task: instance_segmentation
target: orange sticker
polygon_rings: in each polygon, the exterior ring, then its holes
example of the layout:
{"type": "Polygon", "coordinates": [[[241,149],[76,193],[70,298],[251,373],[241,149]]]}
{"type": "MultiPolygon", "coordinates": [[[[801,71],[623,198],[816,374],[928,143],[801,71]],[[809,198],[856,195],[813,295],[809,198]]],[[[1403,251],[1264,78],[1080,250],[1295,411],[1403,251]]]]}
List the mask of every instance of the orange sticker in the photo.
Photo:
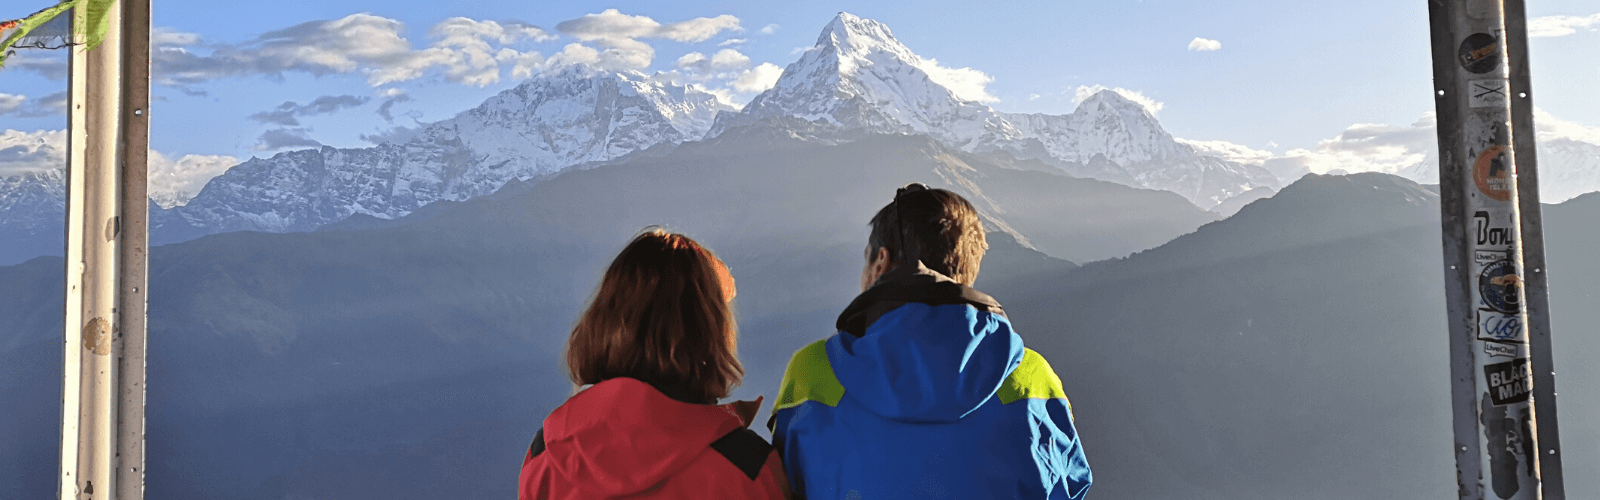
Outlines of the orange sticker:
{"type": "Polygon", "coordinates": [[[1480,192],[1492,199],[1503,201],[1511,200],[1511,180],[1512,168],[1506,155],[1507,147],[1500,145],[1492,145],[1483,151],[1477,158],[1474,165],[1473,174],[1475,182],[1480,192]]]}

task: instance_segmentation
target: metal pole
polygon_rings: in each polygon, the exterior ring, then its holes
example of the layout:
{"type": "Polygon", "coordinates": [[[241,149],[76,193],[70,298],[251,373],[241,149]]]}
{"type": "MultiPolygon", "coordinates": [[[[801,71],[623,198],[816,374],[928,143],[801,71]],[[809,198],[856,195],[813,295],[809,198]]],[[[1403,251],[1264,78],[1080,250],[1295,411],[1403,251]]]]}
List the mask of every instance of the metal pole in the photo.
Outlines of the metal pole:
{"type": "MultiPolygon", "coordinates": [[[[87,50],[87,39],[74,29],[70,81],[66,288],[61,465],[58,490],[60,499],[142,499],[144,403],[144,294],[146,261],[146,183],[148,71],[148,2],[130,5],[126,1],[109,9],[105,38],[97,47],[87,50]],[[136,26],[124,26],[125,9],[136,26]]],[[[82,7],[72,12],[75,28],[88,19],[82,7]]]]}
{"type": "MultiPolygon", "coordinates": [[[[84,225],[86,201],[85,195],[88,142],[87,110],[89,59],[80,46],[69,47],[69,98],[67,148],[68,155],[65,242],[65,292],[63,365],[62,421],[58,494],[59,499],[78,498],[82,488],[79,478],[81,396],[83,392],[82,370],[85,346],[81,333],[85,325],[84,288],[86,266],[84,225]]],[[[87,39],[76,34],[78,26],[87,23],[87,11],[75,8],[70,12],[73,29],[68,32],[74,44],[83,44],[87,39]]]]}
{"type": "Polygon", "coordinates": [[[1535,384],[1529,364],[1530,351],[1525,304],[1522,219],[1518,206],[1519,191],[1538,188],[1533,182],[1519,190],[1516,170],[1521,164],[1511,141],[1516,134],[1531,135],[1533,130],[1512,127],[1504,9],[1501,0],[1429,0],[1440,161],[1442,228],[1449,321],[1455,445],[1460,499],[1537,499],[1541,497],[1537,415],[1530,399],[1535,384]]]}
{"type": "Polygon", "coordinates": [[[1546,265],[1537,164],[1525,7],[1525,0],[1504,0],[1511,125],[1520,216],[1520,242],[1524,268],[1523,282],[1533,377],[1533,402],[1538,420],[1536,428],[1539,457],[1539,470],[1544,500],[1565,500],[1564,483],[1560,444],[1548,294],[1548,272],[1546,265]]]}
{"type": "Polygon", "coordinates": [[[123,26],[122,34],[121,135],[122,152],[121,213],[118,272],[118,317],[121,347],[118,368],[118,389],[116,499],[135,500],[144,498],[145,457],[147,268],[148,264],[148,153],[150,66],[150,0],[120,0],[123,26]]]}

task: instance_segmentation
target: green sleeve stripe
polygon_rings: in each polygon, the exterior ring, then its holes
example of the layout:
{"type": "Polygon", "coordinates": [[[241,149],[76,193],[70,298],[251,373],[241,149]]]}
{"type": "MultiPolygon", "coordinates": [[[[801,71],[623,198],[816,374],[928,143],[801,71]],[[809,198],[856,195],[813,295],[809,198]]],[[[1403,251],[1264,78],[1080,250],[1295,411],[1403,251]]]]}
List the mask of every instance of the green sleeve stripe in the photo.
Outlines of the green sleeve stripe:
{"type": "Polygon", "coordinates": [[[1002,404],[1008,404],[1018,400],[1033,399],[1067,399],[1060,380],[1043,356],[1030,349],[1025,349],[1024,357],[1019,365],[1002,384],[996,394],[1002,404]]]}
{"type": "Polygon", "coordinates": [[[844,394],[844,388],[838,381],[831,367],[826,350],[826,339],[812,343],[794,354],[783,377],[780,392],[774,404],[773,412],[799,405],[807,401],[815,401],[835,408],[844,394]]]}

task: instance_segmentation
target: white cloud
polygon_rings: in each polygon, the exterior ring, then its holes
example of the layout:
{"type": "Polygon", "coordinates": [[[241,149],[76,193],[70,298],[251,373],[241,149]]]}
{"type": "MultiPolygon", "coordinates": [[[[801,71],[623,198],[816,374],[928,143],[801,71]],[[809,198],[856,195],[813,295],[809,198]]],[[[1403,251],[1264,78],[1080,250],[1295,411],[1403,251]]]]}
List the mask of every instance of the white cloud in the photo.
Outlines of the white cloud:
{"type": "Polygon", "coordinates": [[[656,36],[679,42],[689,42],[694,43],[706,41],[723,31],[729,30],[739,32],[743,31],[739,19],[731,15],[721,15],[714,18],[697,18],[685,21],[663,25],[658,31],[656,36]]]}
{"type": "Polygon", "coordinates": [[[1287,183],[1308,172],[1322,174],[1337,170],[1348,172],[1377,172],[1400,174],[1419,167],[1436,148],[1436,119],[1431,111],[1409,126],[1396,126],[1385,124],[1353,124],[1336,137],[1320,141],[1315,147],[1292,149],[1280,156],[1268,159],[1261,164],[1287,183]]]}
{"type": "Polygon", "coordinates": [[[738,38],[731,38],[718,43],[717,46],[722,47],[733,45],[739,45],[747,43],[748,39],[738,38]]]}
{"type": "Polygon", "coordinates": [[[496,55],[496,60],[501,63],[508,63],[512,64],[511,74],[513,78],[520,79],[530,78],[541,68],[545,65],[547,59],[538,52],[521,52],[508,48],[502,48],[496,55]]]}
{"type": "Polygon", "coordinates": [[[759,32],[764,35],[771,35],[775,33],[780,30],[780,26],[777,24],[768,24],[760,29],[759,32]]]}
{"type": "Polygon", "coordinates": [[[692,67],[708,59],[705,55],[699,52],[691,52],[682,56],[676,61],[675,65],[680,68],[692,67]]]}
{"type": "Polygon", "coordinates": [[[481,21],[458,17],[447,19],[428,31],[434,42],[426,49],[415,49],[403,34],[405,26],[397,20],[361,13],[335,20],[311,21],[261,35],[255,39],[237,44],[209,43],[198,35],[158,29],[152,36],[152,62],[155,82],[167,85],[178,86],[223,78],[254,76],[281,78],[287,73],[297,72],[315,75],[364,74],[369,85],[377,86],[420,78],[435,68],[441,68],[447,80],[482,87],[499,81],[501,59],[518,60],[499,57],[505,47],[525,41],[546,42],[557,38],[539,27],[520,22],[481,21]]]}
{"type": "Polygon", "coordinates": [[[749,57],[734,49],[723,49],[714,54],[710,60],[712,68],[731,68],[744,67],[749,65],[751,61],[749,57]]]}
{"type": "Polygon", "coordinates": [[[1555,117],[1544,110],[1536,107],[1534,111],[1535,127],[1537,131],[1536,137],[1537,141],[1546,141],[1558,139],[1568,139],[1600,145],[1600,127],[1593,127],[1555,117]]]}
{"type": "Polygon", "coordinates": [[[577,43],[572,43],[567,45],[559,52],[550,56],[546,65],[553,68],[579,64],[586,65],[591,65],[599,61],[599,50],[577,43]]]}
{"type": "Polygon", "coordinates": [[[703,17],[664,25],[646,16],[632,16],[620,13],[617,9],[608,9],[603,12],[557,23],[556,29],[581,41],[591,41],[646,38],[659,38],[682,42],[702,42],[724,31],[743,31],[738,18],[730,15],[723,15],[712,18],[703,17]]]}
{"type": "Polygon", "coordinates": [[[655,48],[639,39],[663,39],[688,43],[703,42],[725,31],[743,32],[739,19],[728,14],[710,18],[702,17],[674,23],[662,24],[649,17],[623,14],[616,9],[608,9],[598,14],[590,14],[558,23],[555,29],[582,42],[597,44],[601,49],[595,49],[581,43],[566,46],[562,53],[550,57],[545,68],[557,68],[575,64],[584,64],[611,71],[631,69],[640,70],[648,68],[654,60],[655,48]]]}
{"type": "Polygon", "coordinates": [[[1156,115],[1164,107],[1164,103],[1155,100],[1144,95],[1140,92],[1119,87],[1111,88],[1101,85],[1094,85],[1090,86],[1080,86],[1072,90],[1074,103],[1079,103],[1099,92],[1110,89],[1123,97],[1140,105],[1152,115],[1156,115]]]}
{"type": "Polygon", "coordinates": [[[221,174],[239,163],[238,158],[221,155],[185,155],[175,160],[162,153],[151,150],[148,159],[148,187],[151,199],[164,208],[185,204],[195,196],[209,180],[221,174]]]}
{"type": "Polygon", "coordinates": [[[21,108],[23,104],[26,100],[26,96],[12,94],[0,93],[0,115],[5,115],[13,112],[21,108]]]}
{"type": "Polygon", "coordinates": [[[1575,34],[1578,29],[1587,29],[1593,31],[1600,22],[1600,13],[1587,16],[1573,16],[1561,15],[1538,17],[1528,21],[1528,37],[1557,37],[1575,34]]]}
{"type": "Polygon", "coordinates": [[[0,133],[0,177],[14,176],[64,168],[66,159],[66,130],[39,130],[30,132],[8,129],[0,133]]]}
{"type": "Polygon", "coordinates": [[[1221,41],[1197,37],[1188,44],[1188,50],[1193,51],[1216,51],[1222,49],[1221,41]]]}
{"type": "MultiPolygon", "coordinates": [[[[220,155],[185,155],[175,160],[163,153],[151,149],[148,158],[148,182],[150,198],[166,208],[184,203],[193,198],[209,180],[238,164],[238,158],[220,155]]],[[[63,169],[66,161],[66,130],[40,130],[29,132],[14,130],[0,131],[0,177],[63,169]]]]}
{"type": "Polygon", "coordinates": [[[951,90],[957,98],[984,103],[997,103],[1000,99],[988,92],[987,85],[994,81],[993,77],[981,71],[971,68],[949,68],[939,65],[936,59],[930,58],[919,58],[914,63],[917,67],[927,74],[932,81],[951,90]]]}
{"type": "Polygon", "coordinates": [[[749,93],[758,93],[773,87],[781,76],[783,69],[771,63],[764,63],[746,71],[731,83],[732,88],[738,92],[749,93]]]}

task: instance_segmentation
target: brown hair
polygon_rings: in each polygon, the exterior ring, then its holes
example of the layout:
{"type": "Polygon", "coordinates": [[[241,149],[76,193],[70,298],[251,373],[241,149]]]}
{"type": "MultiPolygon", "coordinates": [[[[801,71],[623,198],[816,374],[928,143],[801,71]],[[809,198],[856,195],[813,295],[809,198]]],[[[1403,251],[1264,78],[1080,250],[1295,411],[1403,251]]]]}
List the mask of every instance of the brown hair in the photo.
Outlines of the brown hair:
{"type": "Polygon", "coordinates": [[[727,396],[745,374],[736,354],[736,327],[732,313],[733,281],[724,264],[708,250],[690,238],[658,228],[646,228],[625,247],[608,268],[591,303],[579,318],[568,342],[565,360],[572,379],[579,387],[618,377],[636,378],[659,388],[670,387],[694,402],[710,403],[727,396]]]}
{"type": "Polygon", "coordinates": [[[975,209],[967,200],[955,193],[942,189],[932,189],[915,182],[898,191],[895,200],[881,209],[870,221],[869,254],[875,254],[879,248],[888,248],[891,261],[897,266],[914,265],[919,261],[925,266],[963,284],[971,285],[977,277],[982,259],[988,247],[985,231],[975,209]]]}

